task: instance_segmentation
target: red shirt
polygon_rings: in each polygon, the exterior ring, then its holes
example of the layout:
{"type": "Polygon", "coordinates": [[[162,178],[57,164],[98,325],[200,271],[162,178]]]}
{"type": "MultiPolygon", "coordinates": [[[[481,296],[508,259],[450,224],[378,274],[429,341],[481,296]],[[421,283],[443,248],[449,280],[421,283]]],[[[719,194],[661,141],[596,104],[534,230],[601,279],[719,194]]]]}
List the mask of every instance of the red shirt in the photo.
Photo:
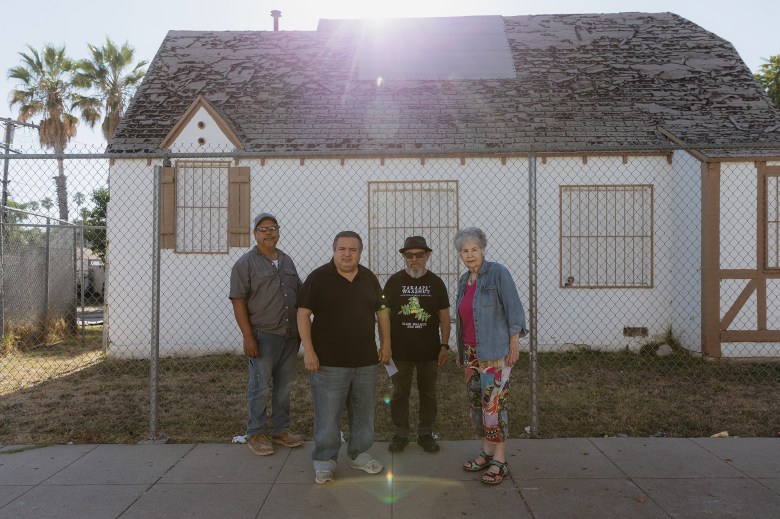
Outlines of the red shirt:
{"type": "Polygon", "coordinates": [[[458,310],[461,320],[462,325],[461,336],[464,343],[471,345],[476,345],[476,332],[474,322],[473,303],[476,290],[476,282],[471,284],[466,284],[464,295],[458,310]]]}

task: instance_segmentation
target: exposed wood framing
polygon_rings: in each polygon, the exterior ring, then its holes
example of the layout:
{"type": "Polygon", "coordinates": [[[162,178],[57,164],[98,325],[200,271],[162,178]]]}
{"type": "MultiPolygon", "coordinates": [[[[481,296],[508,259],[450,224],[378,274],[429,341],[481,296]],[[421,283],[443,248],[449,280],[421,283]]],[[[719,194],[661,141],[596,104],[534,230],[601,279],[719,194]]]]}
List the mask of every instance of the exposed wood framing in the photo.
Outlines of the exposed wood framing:
{"type": "Polygon", "coordinates": [[[766,199],[767,193],[766,175],[767,171],[766,162],[757,162],[757,204],[756,227],[757,231],[756,242],[756,269],[757,275],[756,279],[757,307],[757,330],[767,330],[767,317],[766,313],[767,309],[766,301],[767,297],[767,279],[765,274],[765,270],[767,261],[766,249],[767,241],[767,231],[766,227],[767,217],[766,199]]]}
{"type": "Polygon", "coordinates": [[[720,274],[719,270],[720,258],[720,163],[714,162],[703,162],[701,168],[702,203],[701,222],[702,229],[701,272],[702,297],[701,301],[702,323],[702,354],[706,357],[721,358],[720,327],[720,274]]]}
{"type": "Polygon", "coordinates": [[[726,313],[720,323],[721,330],[726,330],[733,321],[739,312],[751,296],[756,290],[756,286],[757,284],[755,279],[750,279],[745,287],[734,302],[730,309],[726,313]]]}
{"type": "Polygon", "coordinates": [[[780,342],[780,331],[774,330],[725,330],[721,332],[721,340],[724,342],[780,342]]]}

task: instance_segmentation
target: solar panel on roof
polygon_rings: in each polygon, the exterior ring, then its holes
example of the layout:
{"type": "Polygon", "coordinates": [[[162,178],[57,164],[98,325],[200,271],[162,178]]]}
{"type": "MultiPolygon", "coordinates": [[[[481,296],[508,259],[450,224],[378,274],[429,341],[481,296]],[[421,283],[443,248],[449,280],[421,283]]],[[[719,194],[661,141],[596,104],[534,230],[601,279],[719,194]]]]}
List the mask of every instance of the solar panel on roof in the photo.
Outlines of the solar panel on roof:
{"type": "Polygon", "coordinates": [[[514,79],[516,75],[502,16],[480,16],[476,17],[397,19],[364,21],[360,26],[360,42],[357,53],[358,79],[375,79],[380,77],[386,80],[437,80],[492,79],[514,79]]]}

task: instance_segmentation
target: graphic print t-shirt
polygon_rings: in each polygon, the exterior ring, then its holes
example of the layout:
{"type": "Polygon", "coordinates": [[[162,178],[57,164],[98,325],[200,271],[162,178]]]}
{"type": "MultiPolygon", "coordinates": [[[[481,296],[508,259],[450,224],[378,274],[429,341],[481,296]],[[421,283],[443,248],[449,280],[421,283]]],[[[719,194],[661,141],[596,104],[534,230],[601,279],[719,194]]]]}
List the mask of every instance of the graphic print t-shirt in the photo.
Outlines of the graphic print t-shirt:
{"type": "Polygon", "coordinates": [[[439,320],[438,311],[449,308],[448,296],[443,280],[428,270],[421,278],[413,278],[403,270],[390,277],[385,287],[385,294],[389,301],[391,312],[391,344],[394,359],[405,361],[429,361],[437,359],[440,349],[439,320]]]}

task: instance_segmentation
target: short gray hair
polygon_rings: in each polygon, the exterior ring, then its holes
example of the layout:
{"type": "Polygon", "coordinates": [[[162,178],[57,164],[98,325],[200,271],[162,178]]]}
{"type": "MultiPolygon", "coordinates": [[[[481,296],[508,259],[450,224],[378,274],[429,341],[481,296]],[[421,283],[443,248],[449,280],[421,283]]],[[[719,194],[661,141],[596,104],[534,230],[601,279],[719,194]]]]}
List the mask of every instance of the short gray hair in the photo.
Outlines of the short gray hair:
{"type": "Polygon", "coordinates": [[[459,230],[456,234],[453,241],[456,251],[460,251],[465,241],[472,240],[477,243],[481,250],[485,250],[487,246],[487,239],[485,234],[481,229],[474,227],[469,227],[459,230]]]}

